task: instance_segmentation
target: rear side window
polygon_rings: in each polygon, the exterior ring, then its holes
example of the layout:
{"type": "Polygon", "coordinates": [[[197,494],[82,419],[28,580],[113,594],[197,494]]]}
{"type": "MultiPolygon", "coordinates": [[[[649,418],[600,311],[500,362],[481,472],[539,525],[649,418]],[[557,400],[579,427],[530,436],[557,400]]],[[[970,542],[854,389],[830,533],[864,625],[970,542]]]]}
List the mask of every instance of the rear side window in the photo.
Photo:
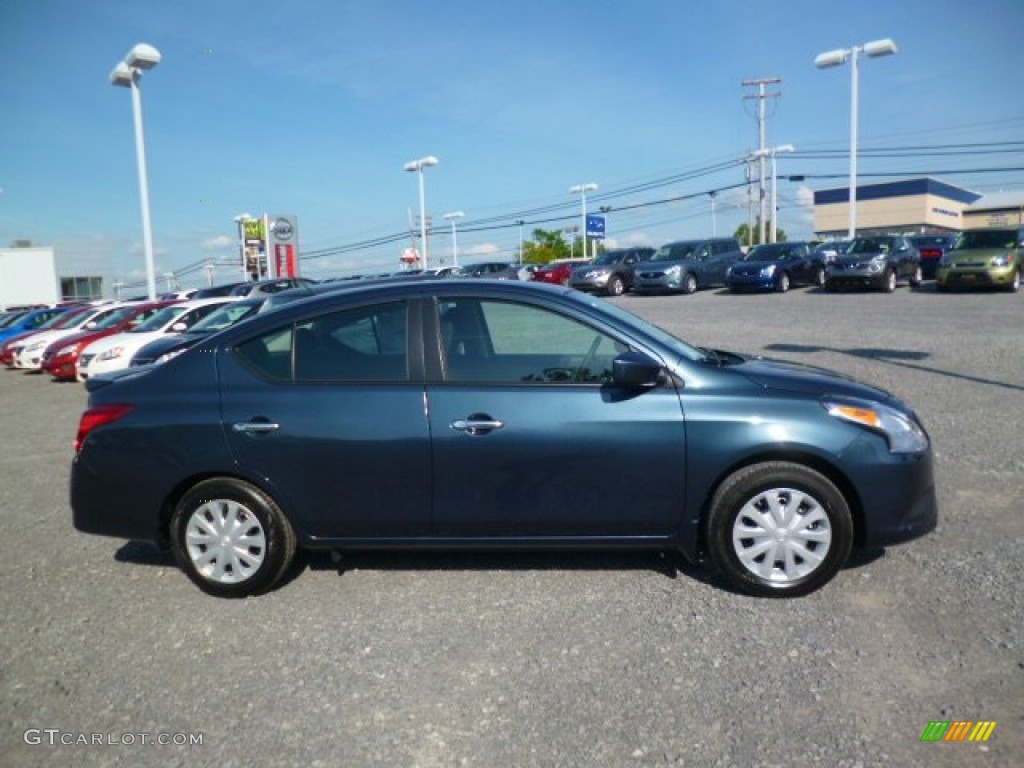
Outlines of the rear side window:
{"type": "Polygon", "coordinates": [[[247,363],[269,378],[299,381],[408,381],[407,350],[407,308],[403,301],[331,313],[268,333],[239,345],[236,351],[247,363]]]}

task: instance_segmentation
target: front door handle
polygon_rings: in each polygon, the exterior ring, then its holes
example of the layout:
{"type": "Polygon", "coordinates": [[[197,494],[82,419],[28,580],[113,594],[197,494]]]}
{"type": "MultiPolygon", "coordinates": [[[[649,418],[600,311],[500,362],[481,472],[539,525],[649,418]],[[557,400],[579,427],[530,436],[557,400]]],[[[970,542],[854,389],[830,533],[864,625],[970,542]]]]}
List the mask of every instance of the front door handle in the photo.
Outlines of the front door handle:
{"type": "Polygon", "coordinates": [[[465,432],[470,435],[482,435],[504,427],[504,423],[484,414],[473,414],[465,419],[459,419],[451,422],[450,426],[453,430],[465,432]]]}
{"type": "Polygon", "coordinates": [[[236,432],[241,433],[268,433],[279,429],[279,424],[268,421],[252,421],[248,422],[239,422],[232,425],[232,429],[236,432]]]}

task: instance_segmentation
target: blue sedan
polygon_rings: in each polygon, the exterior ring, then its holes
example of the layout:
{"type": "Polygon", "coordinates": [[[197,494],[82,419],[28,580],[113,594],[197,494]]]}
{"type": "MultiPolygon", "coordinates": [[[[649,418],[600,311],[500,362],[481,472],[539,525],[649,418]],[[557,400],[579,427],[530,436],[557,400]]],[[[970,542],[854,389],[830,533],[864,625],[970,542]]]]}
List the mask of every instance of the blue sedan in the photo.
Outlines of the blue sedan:
{"type": "Polygon", "coordinates": [[[812,252],[807,244],[802,242],[784,242],[756,245],[739,261],[734,263],[726,273],[725,283],[731,292],[752,291],[773,291],[783,293],[796,285],[808,285],[823,286],[825,281],[825,266],[823,261],[812,252]]]}
{"type": "Polygon", "coordinates": [[[166,363],[89,381],[90,401],[80,423],[70,483],[74,525],[82,532],[150,541],[171,549],[184,572],[206,593],[233,598],[267,591],[281,578],[299,547],[338,550],[369,548],[676,548],[692,561],[710,559],[728,586],[754,595],[798,597],[825,585],[841,568],[854,546],[885,546],[926,534],[937,522],[931,440],[912,409],[883,390],[819,369],[694,347],[606,301],[568,289],[521,281],[440,281],[411,278],[347,288],[293,303],[213,335],[166,363]]]}

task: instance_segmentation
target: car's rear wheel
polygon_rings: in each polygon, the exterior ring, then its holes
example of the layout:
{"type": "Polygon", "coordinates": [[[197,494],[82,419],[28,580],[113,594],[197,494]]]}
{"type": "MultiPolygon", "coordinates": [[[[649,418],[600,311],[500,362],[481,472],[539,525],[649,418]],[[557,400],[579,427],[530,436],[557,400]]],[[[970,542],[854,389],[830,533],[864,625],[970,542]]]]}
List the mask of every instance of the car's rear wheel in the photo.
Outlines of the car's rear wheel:
{"type": "Polygon", "coordinates": [[[712,561],[730,584],[743,592],[759,596],[792,597],[808,594],[830,581],[846,561],[852,546],[853,528],[849,507],[843,495],[827,477],[803,465],[787,462],[766,462],[741,469],[726,479],[713,497],[706,525],[707,544],[712,561]]]}
{"type": "Polygon", "coordinates": [[[790,278],[788,273],[782,271],[776,279],[776,283],[775,290],[780,293],[788,292],[790,285],[790,278]]]}
{"type": "Polygon", "coordinates": [[[615,296],[619,296],[623,294],[624,290],[624,284],[622,279],[617,275],[612,275],[607,282],[606,289],[608,295],[615,296]]]}
{"type": "Polygon", "coordinates": [[[916,287],[920,286],[923,281],[923,273],[922,269],[920,265],[918,265],[909,279],[910,287],[916,287]]]}
{"type": "Polygon", "coordinates": [[[826,275],[824,267],[819,266],[814,269],[813,280],[814,285],[820,287],[824,287],[826,282],[826,275]]]}
{"type": "Polygon", "coordinates": [[[685,294],[692,294],[696,292],[697,288],[697,277],[692,273],[687,273],[683,278],[682,289],[685,294]]]}
{"type": "Polygon", "coordinates": [[[178,563],[193,582],[207,593],[221,597],[243,597],[269,590],[286,571],[296,552],[296,539],[293,529],[275,502],[262,491],[248,483],[232,478],[216,478],[201,482],[188,491],[177,504],[170,525],[172,549],[178,563]]]}

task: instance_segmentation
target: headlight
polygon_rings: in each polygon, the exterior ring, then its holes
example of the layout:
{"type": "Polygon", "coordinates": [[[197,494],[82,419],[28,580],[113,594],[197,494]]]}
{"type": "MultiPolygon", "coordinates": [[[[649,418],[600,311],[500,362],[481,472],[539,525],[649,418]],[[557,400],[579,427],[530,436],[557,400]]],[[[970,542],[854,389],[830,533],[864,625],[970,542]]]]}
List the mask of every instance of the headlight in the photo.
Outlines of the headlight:
{"type": "Polygon", "coordinates": [[[124,347],[118,346],[104,351],[96,356],[95,360],[99,361],[115,359],[121,356],[124,351],[124,347]]]}
{"type": "Polygon", "coordinates": [[[874,273],[878,273],[882,271],[885,265],[885,261],[884,258],[876,258],[871,261],[868,266],[870,271],[874,273]]]}
{"type": "Polygon", "coordinates": [[[775,275],[776,269],[776,264],[772,264],[766,266],[761,269],[760,275],[764,277],[771,277],[775,275]]]}
{"type": "Polygon", "coordinates": [[[187,350],[187,346],[183,348],[176,349],[162,355],[155,359],[154,364],[163,364],[183,353],[187,350]]]}
{"type": "Polygon", "coordinates": [[[665,271],[666,276],[673,277],[678,277],[681,275],[682,269],[680,265],[676,264],[667,268],[665,271]]]}
{"type": "Polygon", "coordinates": [[[79,350],[82,344],[70,344],[72,345],[65,346],[57,350],[55,356],[75,355],[79,350]]]}
{"type": "Polygon", "coordinates": [[[1005,253],[993,257],[991,261],[991,266],[996,267],[1005,267],[1010,265],[1013,260],[1011,254],[1005,253]]]}
{"type": "Polygon", "coordinates": [[[923,429],[912,417],[891,407],[872,401],[847,399],[841,400],[823,399],[823,405],[833,417],[865,427],[886,436],[891,453],[919,453],[928,449],[929,441],[923,429]]]}

